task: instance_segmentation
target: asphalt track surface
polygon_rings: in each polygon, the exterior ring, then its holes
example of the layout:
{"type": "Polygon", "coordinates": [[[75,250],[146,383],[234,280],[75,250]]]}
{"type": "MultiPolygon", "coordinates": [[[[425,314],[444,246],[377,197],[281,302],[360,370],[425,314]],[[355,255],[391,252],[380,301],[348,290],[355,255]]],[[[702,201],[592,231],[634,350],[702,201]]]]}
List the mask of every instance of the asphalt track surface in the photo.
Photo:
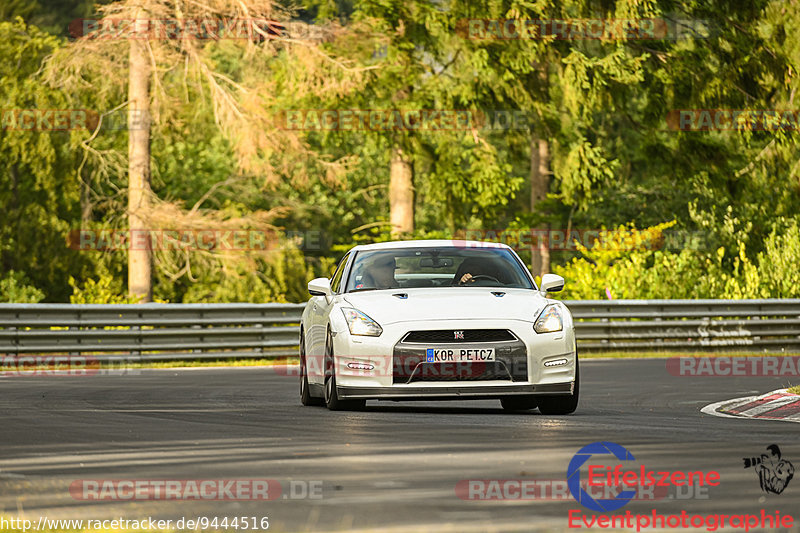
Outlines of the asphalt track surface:
{"type": "Polygon", "coordinates": [[[217,369],[143,370],[138,374],[82,377],[0,377],[2,428],[0,455],[0,511],[7,516],[64,518],[269,516],[270,531],[384,530],[389,531],[566,531],[568,511],[582,508],[573,499],[464,501],[455,494],[460,480],[491,479],[564,480],[570,458],[583,446],[595,441],[611,441],[625,446],[649,470],[718,470],[722,484],[687,500],[673,491],[658,501],[633,501],[619,511],[673,513],[735,513],[779,510],[800,520],[800,479],[795,479],[780,496],[762,493],[754,470],[743,468],[742,458],[761,454],[773,442],[800,468],[800,425],[775,421],[735,420],[703,415],[699,409],[716,401],[770,391],[788,385],[785,378],[753,377],[674,377],[666,371],[664,359],[626,360],[587,360],[582,363],[582,396],[578,411],[570,416],[543,416],[536,411],[515,415],[503,412],[496,401],[418,403],[369,402],[365,411],[349,413],[299,405],[297,381],[269,368],[246,367],[217,369]],[[69,484],[82,479],[235,479],[267,478],[280,481],[285,493],[275,501],[83,501],[70,496],[69,484]],[[289,481],[321,483],[321,499],[287,499],[289,481]]]}

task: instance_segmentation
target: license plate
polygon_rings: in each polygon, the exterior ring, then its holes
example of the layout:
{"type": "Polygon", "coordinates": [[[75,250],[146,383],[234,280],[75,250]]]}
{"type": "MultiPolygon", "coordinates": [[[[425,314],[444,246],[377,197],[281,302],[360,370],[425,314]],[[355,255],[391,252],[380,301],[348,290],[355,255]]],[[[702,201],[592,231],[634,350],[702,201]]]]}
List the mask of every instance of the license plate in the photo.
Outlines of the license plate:
{"type": "Polygon", "coordinates": [[[430,363],[447,362],[480,362],[495,361],[495,348],[460,348],[427,348],[426,353],[426,362],[430,363]]]}

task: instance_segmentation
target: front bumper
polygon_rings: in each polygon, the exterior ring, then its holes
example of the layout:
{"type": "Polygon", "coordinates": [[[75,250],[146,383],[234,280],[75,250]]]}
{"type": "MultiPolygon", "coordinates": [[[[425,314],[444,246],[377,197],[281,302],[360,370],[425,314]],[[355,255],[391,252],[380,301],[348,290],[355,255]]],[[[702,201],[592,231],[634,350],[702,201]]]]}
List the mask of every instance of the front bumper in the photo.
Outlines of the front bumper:
{"type": "Polygon", "coordinates": [[[416,400],[431,399],[440,400],[463,399],[495,399],[517,395],[532,395],[573,394],[574,382],[537,385],[515,385],[488,383],[484,382],[477,386],[472,384],[466,385],[442,384],[419,384],[397,385],[389,387],[369,387],[337,386],[338,397],[344,399],[376,399],[399,400],[416,400]]]}
{"type": "MultiPolygon", "coordinates": [[[[571,320],[564,320],[564,328],[561,332],[538,334],[534,331],[532,322],[520,320],[491,320],[441,320],[421,322],[406,322],[384,325],[382,335],[378,337],[352,336],[347,328],[334,326],[336,333],[333,338],[337,386],[341,398],[407,399],[496,398],[512,395],[547,394],[570,394],[575,380],[576,358],[574,333],[571,320]],[[410,330],[463,330],[479,328],[509,330],[517,338],[512,342],[469,343],[469,347],[495,347],[499,364],[508,369],[504,380],[495,374],[476,379],[474,375],[462,379],[439,378],[434,381],[418,381],[411,377],[413,370],[407,367],[402,375],[398,375],[398,360],[405,362],[411,357],[411,366],[415,365],[414,359],[428,347],[441,347],[443,344],[419,344],[412,348],[401,341],[410,330]],[[567,361],[557,366],[545,366],[545,362],[552,362],[558,359],[567,361]]],[[[463,362],[454,367],[456,375],[463,369],[463,362]]]]}

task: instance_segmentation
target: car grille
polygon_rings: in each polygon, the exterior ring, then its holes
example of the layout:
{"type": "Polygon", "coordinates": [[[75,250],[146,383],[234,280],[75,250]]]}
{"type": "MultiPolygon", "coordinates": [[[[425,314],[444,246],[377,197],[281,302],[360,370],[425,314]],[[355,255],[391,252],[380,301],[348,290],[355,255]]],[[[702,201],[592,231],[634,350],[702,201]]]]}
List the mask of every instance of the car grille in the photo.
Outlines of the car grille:
{"type": "Polygon", "coordinates": [[[411,331],[403,338],[401,342],[406,343],[451,343],[474,342],[496,342],[513,341],[517,339],[509,330],[501,329],[476,329],[454,330],[429,330],[411,331]],[[463,332],[463,338],[456,339],[455,331],[463,332]]]}

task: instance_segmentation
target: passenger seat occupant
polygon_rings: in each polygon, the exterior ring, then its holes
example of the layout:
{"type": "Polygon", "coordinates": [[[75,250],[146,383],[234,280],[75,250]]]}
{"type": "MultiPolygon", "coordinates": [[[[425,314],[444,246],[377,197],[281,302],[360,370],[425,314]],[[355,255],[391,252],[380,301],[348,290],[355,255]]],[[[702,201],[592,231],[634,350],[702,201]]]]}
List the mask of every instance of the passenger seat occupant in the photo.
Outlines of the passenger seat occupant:
{"type": "Polygon", "coordinates": [[[361,281],[356,287],[356,289],[369,288],[381,289],[396,288],[399,286],[394,276],[396,265],[394,257],[389,255],[377,255],[365,268],[365,272],[362,277],[361,281]]]}

